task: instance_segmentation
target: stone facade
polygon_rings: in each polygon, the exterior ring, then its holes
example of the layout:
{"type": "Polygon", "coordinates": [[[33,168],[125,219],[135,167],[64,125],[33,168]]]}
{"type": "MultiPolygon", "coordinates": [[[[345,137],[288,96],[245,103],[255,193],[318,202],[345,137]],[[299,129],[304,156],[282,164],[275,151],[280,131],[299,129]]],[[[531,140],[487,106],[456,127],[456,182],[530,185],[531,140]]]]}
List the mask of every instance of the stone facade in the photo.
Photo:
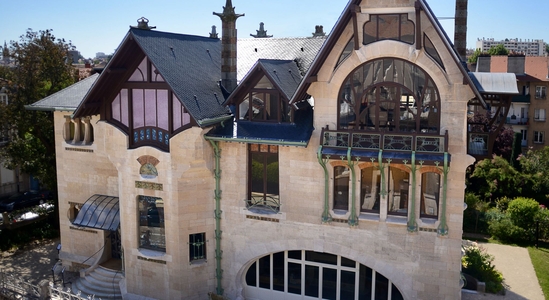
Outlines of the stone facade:
{"type": "MultiPolygon", "coordinates": [[[[366,45],[362,44],[337,66],[341,54],[353,35],[363,36],[361,24],[354,33],[351,20],[344,29],[328,53],[307,93],[314,98],[314,130],[307,147],[279,146],[278,153],[280,211],[272,215],[246,209],[249,180],[249,152],[247,143],[217,142],[221,151],[219,166],[215,161],[213,147],[204,135],[212,128],[191,127],[170,138],[169,152],[146,146],[130,149],[129,136],[96,115],[91,118],[94,141],[87,145],[76,145],[64,138],[66,112],[55,111],[55,124],[62,251],[60,256],[66,266],[74,270],[106,261],[111,257],[111,233],[100,230],[79,228],[70,223],[75,215],[74,208],[94,194],[111,195],[119,198],[121,244],[123,251],[124,286],[127,294],[160,299],[206,299],[209,292],[219,291],[215,277],[222,275],[221,285],[225,296],[231,299],[255,299],[246,279],[247,270],[264,256],[279,252],[300,250],[326,253],[350,260],[372,269],[386,278],[402,295],[402,299],[460,299],[461,243],[465,170],[475,160],[466,153],[467,101],[475,97],[472,88],[464,83],[463,73],[443,38],[424,10],[419,12],[421,20],[417,20],[413,0],[385,1],[368,0],[361,3],[356,18],[358,25],[369,21],[372,14],[394,13],[403,14],[421,26],[421,39],[427,34],[445,66],[441,66],[421,47],[393,40],[383,40],[366,45]],[[318,158],[322,127],[338,127],[338,94],[348,75],[359,66],[380,58],[392,58],[409,62],[425,71],[433,80],[440,97],[440,135],[448,134],[448,152],[451,156],[449,171],[444,178],[442,165],[417,163],[416,177],[426,172],[438,172],[441,176],[440,198],[437,218],[421,218],[419,201],[421,197],[420,180],[413,196],[418,202],[409,202],[407,216],[388,215],[387,196],[381,196],[381,208],[378,214],[360,212],[359,201],[351,201],[358,212],[358,224],[352,227],[348,222],[352,211],[333,210],[335,166],[347,164],[342,157],[327,158],[328,181],[318,158]],[[165,252],[140,248],[138,196],[162,198],[164,207],[165,237],[165,252]],[[206,259],[190,262],[189,235],[205,232],[206,242],[206,259]],[[220,232],[215,228],[216,166],[221,170],[219,182],[221,211],[220,232]],[[140,174],[141,162],[153,157],[158,176],[145,177],[140,174]],[[328,209],[332,222],[321,222],[326,199],[330,200],[328,209]],[[216,253],[216,235],[220,235],[220,253],[216,253]],[[411,230],[408,223],[413,215],[417,226],[411,230]]],[[[373,164],[372,160],[362,159],[351,166],[356,173],[373,164]]],[[[408,170],[410,164],[394,163],[393,167],[408,170]]],[[[360,177],[354,191],[360,196],[360,177]]],[[[381,164],[389,165],[392,161],[384,159],[381,164]]]]}

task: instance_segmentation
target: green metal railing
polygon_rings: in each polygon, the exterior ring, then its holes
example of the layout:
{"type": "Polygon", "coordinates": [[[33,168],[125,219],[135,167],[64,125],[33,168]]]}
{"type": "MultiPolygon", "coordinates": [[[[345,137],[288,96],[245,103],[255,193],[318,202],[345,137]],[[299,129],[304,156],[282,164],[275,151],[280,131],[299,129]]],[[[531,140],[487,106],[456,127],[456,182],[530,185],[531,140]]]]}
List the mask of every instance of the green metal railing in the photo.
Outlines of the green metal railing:
{"type": "Polygon", "coordinates": [[[378,150],[401,152],[410,152],[414,151],[420,153],[444,153],[448,151],[448,131],[444,135],[423,133],[407,133],[379,132],[372,133],[366,132],[358,132],[339,130],[330,130],[323,127],[321,135],[321,146],[328,148],[350,148],[354,150],[363,150],[380,151],[378,150]]]}

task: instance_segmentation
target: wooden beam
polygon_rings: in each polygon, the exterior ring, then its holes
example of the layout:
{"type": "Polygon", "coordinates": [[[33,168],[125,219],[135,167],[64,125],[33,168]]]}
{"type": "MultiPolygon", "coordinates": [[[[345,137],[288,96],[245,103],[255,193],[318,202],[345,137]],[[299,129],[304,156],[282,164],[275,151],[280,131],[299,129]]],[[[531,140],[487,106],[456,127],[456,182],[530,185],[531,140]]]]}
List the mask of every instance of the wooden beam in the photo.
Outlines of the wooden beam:
{"type": "Polygon", "coordinates": [[[417,50],[421,50],[423,48],[422,43],[422,38],[421,19],[421,6],[418,0],[415,2],[416,22],[416,48],[417,50]]]}
{"type": "Polygon", "coordinates": [[[358,27],[357,14],[362,12],[360,6],[356,5],[354,5],[350,7],[350,8],[352,16],[353,28],[354,36],[353,34],[354,40],[354,50],[359,50],[360,46],[359,45],[359,43],[358,27]]]}

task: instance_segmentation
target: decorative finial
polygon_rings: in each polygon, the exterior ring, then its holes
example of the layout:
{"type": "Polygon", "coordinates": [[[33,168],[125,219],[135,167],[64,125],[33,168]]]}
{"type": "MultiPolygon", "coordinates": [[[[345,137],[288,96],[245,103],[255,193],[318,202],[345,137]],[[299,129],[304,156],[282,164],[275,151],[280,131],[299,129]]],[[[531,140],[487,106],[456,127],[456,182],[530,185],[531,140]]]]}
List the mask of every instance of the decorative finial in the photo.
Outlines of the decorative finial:
{"type": "Polygon", "coordinates": [[[325,32],[323,30],[323,26],[321,25],[316,25],[315,28],[315,32],[313,33],[313,37],[320,37],[325,36],[325,32]]]}
{"type": "Polygon", "coordinates": [[[240,17],[246,15],[244,14],[236,14],[235,11],[235,7],[232,6],[232,1],[230,0],[226,0],[226,5],[222,8],[224,9],[223,13],[217,13],[213,12],[213,14],[219,16],[222,20],[223,21],[235,21],[240,17]]]}
{"type": "Polygon", "coordinates": [[[132,28],[142,29],[146,30],[150,30],[156,28],[156,26],[149,26],[148,24],[149,20],[147,18],[143,17],[142,17],[137,20],[138,24],[138,26],[129,26],[132,28]]]}
{"type": "Polygon", "coordinates": [[[218,33],[216,31],[216,27],[214,24],[212,27],[212,32],[210,34],[210,38],[217,39],[218,37],[218,33]]]}
{"type": "Polygon", "coordinates": [[[261,21],[259,30],[256,30],[257,34],[255,35],[251,34],[249,35],[255,38],[269,38],[273,36],[271,35],[267,35],[267,31],[265,30],[264,29],[264,23],[262,22],[261,21]]]}

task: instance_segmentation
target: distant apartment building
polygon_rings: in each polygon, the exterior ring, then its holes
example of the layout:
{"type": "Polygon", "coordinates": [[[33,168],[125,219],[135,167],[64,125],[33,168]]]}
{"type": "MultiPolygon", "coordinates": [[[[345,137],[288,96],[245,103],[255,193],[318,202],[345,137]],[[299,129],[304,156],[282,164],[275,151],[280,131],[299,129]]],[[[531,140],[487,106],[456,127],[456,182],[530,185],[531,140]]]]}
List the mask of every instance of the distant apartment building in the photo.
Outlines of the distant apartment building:
{"type": "Polygon", "coordinates": [[[98,59],[104,59],[108,57],[108,55],[107,55],[103,52],[97,52],[95,58],[98,59]]]}
{"type": "Polygon", "coordinates": [[[514,39],[496,40],[492,38],[487,39],[483,38],[481,39],[477,39],[476,48],[482,51],[487,51],[491,48],[496,46],[502,44],[511,52],[521,53],[527,56],[546,56],[545,42],[541,39],[514,39]]]}
{"type": "MultiPolygon", "coordinates": [[[[546,140],[545,136],[549,133],[549,127],[546,116],[549,109],[549,104],[547,95],[547,91],[549,87],[549,57],[503,56],[493,56],[491,57],[480,57],[476,67],[476,72],[509,73],[515,73],[517,80],[517,87],[520,94],[513,97],[507,114],[500,110],[501,117],[506,119],[506,126],[511,126],[515,132],[522,132],[522,139],[521,144],[523,148],[540,149],[549,144],[546,140]]],[[[495,113],[497,109],[493,108],[491,112],[495,113]]]]}

